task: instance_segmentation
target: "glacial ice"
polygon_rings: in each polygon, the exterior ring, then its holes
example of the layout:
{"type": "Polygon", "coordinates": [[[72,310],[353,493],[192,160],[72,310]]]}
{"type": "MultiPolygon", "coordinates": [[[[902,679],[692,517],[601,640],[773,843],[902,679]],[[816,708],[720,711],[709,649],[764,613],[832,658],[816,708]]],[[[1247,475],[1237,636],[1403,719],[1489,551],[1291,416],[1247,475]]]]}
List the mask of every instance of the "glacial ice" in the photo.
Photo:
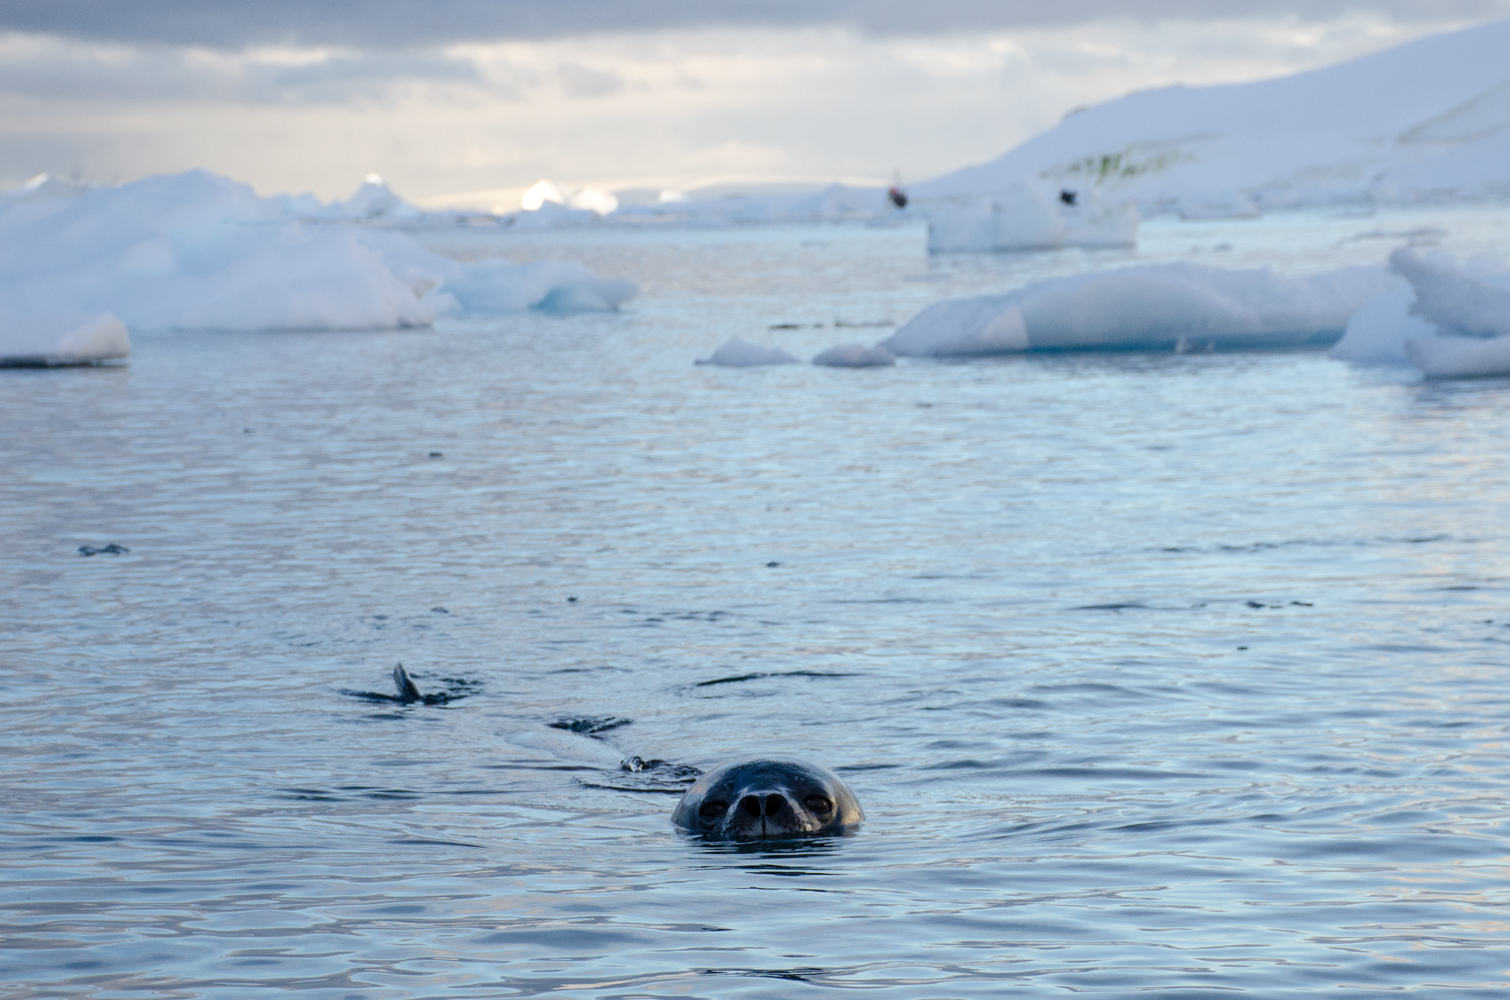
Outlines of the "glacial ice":
{"type": "Polygon", "coordinates": [[[1409,312],[1415,301],[1415,292],[1408,282],[1398,279],[1394,286],[1362,303],[1349,319],[1343,337],[1327,352],[1331,358],[1365,364],[1410,364],[1406,344],[1410,339],[1435,335],[1435,326],[1409,312]]]}
{"type": "Polygon", "coordinates": [[[1453,378],[1499,376],[1510,374],[1510,337],[1479,338],[1456,335],[1440,335],[1409,340],[1405,346],[1410,361],[1429,378],[1453,378]]]}
{"type": "Polygon", "coordinates": [[[1135,93],[1077,112],[994,160],[912,186],[910,193],[925,207],[944,199],[994,195],[1023,178],[1135,202],[1145,214],[1174,210],[1190,216],[1245,215],[1276,209],[1355,202],[1408,203],[1424,199],[1498,197],[1510,194],[1510,61],[1510,18],[1427,37],[1342,63],[1283,77],[1244,83],[1193,87],[1177,85],[1135,93]]]}
{"type": "Polygon", "coordinates": [[[618,198],[611,193],[588,187],[578,188],[568,192],[550,180],[542,179],[526,191],[521,198],[521,212],[534,213],[551,206],[569,209],[579,213],[591,213],[596,216],[609,215],[619,208],[618,198]]]}
{"type": "MultiPolygon", "coordinates": [[[[1491,261],[1480,259],[1464,261],[1442,252],[1423,253],[1401,248],[1390,256],[1391,269],[1410,283],[1407,292],[1396,290],[1365,303],[1351,322],[1365,329],[1373,327],[1372,341],[1381,344],[1381,352],[1398,343],[1400,352],[1429,378],[1477,377],[1510,374],[1510,271],[1491,261]]],[[[1335,353],[1350,360],[1368,360],[1335,353]]]]}
{"type": "Polygon", "coordinates": [[[1187,263],[1173,263],[1133,267],[1035,282],[1009,293],[942,301],[920,312],[879,345],[902,356],[956,356],[1072,349],[1185,349],[1289,347],[1333,341],[1341,334],[1353,312],[1369,298],[1388,290],[1396,280],[1379,268],[1349,268],[1300,279],[1267,270],[1228,270],[1187,263]]]}
{"type": "Polygon", "coordinates": [[[1488,337],[1510,335],[1510,271],[1487,259],[1459,260],[1443,252],[1421,253],[1403,248],[1391,253],[1390,268],[1409,281],[1415,292],[1416,303],[1412,312],[1438,327],[1442,334],[1488,337]]]}
{"type": "Polygon", "coordinates": [[[700,359],[695,363],[733,367],[750,367],[797,363],[798,359],[787,352],[778,348],[767,348],[741,339],[735,338],[722,345],[707,359],[700,359]]]}
{"type": "Polygon", "coordinates": [[[896,356],[883,346],[867,347],[859,343],[849,343],[835,346],[819,353],[812,360],[812,364],[825,367],[860,368],[890,366],[895,364],[896,356]]]}
{"type": "Polygon", "coordinates": [[[72,190],[39,181],[0,200],[0,344],[0,360],[44,358],[83,360],[122,356],[128,348],[125,328],[240,330],[257,329],[363,329],[426,326],[444,311],[509,312],[531,307],[554,311],[613,310],[636,293],[633,283],[603,279],[577,262],[544,261],[522,265],[495,259],[465,263],[425,250],[406,235],[381,227],[302,223],[291,200],[259,197],[248,187],[202,170],[150,178],[119,187],[72,190]]]}

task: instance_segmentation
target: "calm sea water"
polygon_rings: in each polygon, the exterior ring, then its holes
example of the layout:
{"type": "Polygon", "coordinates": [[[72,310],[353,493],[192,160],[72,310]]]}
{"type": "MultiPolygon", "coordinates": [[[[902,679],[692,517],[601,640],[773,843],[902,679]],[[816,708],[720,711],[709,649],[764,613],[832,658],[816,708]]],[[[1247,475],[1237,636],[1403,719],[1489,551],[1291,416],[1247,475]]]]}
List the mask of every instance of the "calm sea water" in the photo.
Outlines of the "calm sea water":
{"type": "Polygon", "coordinates": [[[1377,260],[1406,241],[1504,254],[1501,209],[1147,224],[1141,251],[927,258],[919,229],[811,228],[425,237],[454,254],[569,257],[642,283],[645,295],[621,315],[444,322],[431,331],[328,334],[137,334],[129,367],[0,373],[0,583],[6,763],[0,834],[0,978],[6,998],[240,998],[268,989],[317,998],[670,997],[882,997],[1348,995],[1503,997],[1510,986],[1510,605],[1510,381],[1420,384],[1405,370],[1352,368],[1315,353],[1036,356],[852,371],[799,367],[729,371],[690,364],[733,335],[810,354],[839,341],[877,339],[931,300],[1135,260],[1182,259],[1299,271],[1377,260]],[[856,837],[779,848],[707,846],[672,830],[673,771],[622,772],[627,755],[703,767],[766,750],[802,755],[840,770],[871,817],[856,837]],[[400,660],[424,689],[474,692],[445,706],[395,707],[341,693],[385,690],[400,660]],[[591,739],[551,723],[632,719],[591,739]],[[83,558],[79,545],[130,548],[83,558]]]}

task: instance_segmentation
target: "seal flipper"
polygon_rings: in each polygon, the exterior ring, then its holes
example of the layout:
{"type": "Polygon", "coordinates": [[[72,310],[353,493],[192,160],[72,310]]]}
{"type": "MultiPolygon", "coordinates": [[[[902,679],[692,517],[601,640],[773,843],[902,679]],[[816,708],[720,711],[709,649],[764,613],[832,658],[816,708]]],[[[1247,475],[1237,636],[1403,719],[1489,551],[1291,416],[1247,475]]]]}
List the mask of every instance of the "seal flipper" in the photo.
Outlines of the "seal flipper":
{"type": "Polygon", "coordinates": [[[398,693],[397,701],[402,704],[408,704],[418,701],[430,701],[419,692],[417,687],[404,669],[400,663],[394,667],[393,677],[398,693]]]}

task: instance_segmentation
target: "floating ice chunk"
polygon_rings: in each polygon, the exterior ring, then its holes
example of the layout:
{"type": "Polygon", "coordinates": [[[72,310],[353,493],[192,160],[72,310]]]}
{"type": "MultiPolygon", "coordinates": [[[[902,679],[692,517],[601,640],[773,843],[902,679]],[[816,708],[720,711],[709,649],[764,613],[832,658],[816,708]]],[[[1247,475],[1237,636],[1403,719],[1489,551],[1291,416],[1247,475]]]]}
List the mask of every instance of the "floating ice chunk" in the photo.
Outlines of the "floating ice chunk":
{"type": "Polygon", "coordinates": [[[1510,271],[1487,259],[1459,260],[1444,252],[1420,253],[1403,248],[1391,254],[1390,267],[1411,283],[1417,300],[1412,312],[1438,327],[1442,333],[1475,336],[1493,336],[1510,335],[1510,271]]]}
{"type": "Polygon", "coordinates": [[[591,213],[596,216],[609,215],[619,208],[619,199],[611,193],[588,187],[579,188],[568,192],[550,180],[542,179],[526,191],[521,198],[521,211],[527,213],[546,211],[548,217],[560,222],[573,218],[550,212],[549,206],[571,209],[579,213],[591,213]]]}
{"type": "Polygon", "coordinates": [[[1049,249],[1070,246],[1102,247],[1135,245],[1141,217],[1133,204],[1106,205],[1093,200],[1070,203],[1055,200],[1036,186],[1019,180],[1001,193],[960,203],[942,204],[929,211],[929,252],[950,252],[1049,249]]]}
{"type": "Polygon", "coordinates": [[[91,318],[53,314],[39,317],[0,315],[0,366],[35,365],[47,366],[85,364],[128,357],[130,352],[129,336],[125,327],[116,316],[104,314],[91,318]]]}
{"type": "Polygon", "coordinates": [[[380,175],[373,173],[367,175],[363,183],[345,203],[337,206],[346,217],[356,219],[395,219],[418,218],[424,214],[421,210],[405,201],[392,191],[380,175]]]}
{"type": "Polygon", "coordinates": [[[821,366],[851,368],[877,367],[895,365],[896,356],[883,346],[867,347],[858,343],[850,343],[836,346],[821,352],[812,359],[812,364],[821,366]]]}
{"type": "Polygon", "coordinates": [[[1415,293],[1408,283],[1399,280],[1393,288],[1364,302],[1350,318],[1342,338],[1329,352],[1329,357],[1353,362],[1383,364],[1409,364],[1405,343],[1410,339],[1434,335],[1435,326],[1409,313],[1415,302],[1415,293]]]}
{"type": "Polygon", "coordinates": [[[561,314],[587,312],[616,312],[621,303],[633,297],[638,292],[634,283],[623,280],[603,279],[593,276],[579,281],[568,281],[556,283],[532,308],[547,312],[561,314]]]}
{"type": "MultiPolygon", "coordinates": [[[[406,235],[376,226],[306,225],[292,218],[286,201],[260,198],[248,187],[200,170],[179,175],[150,178],[116,188],[95,188],[73,198],[45,197],[0,200],[0,305],[10,317],[55,317],[60,303],[79,313],[78,322],[108,312],[130,327],[154,329],[363,329],[426,326],[442,311],[508,312],[534,307],[556,311],[613,310],[637,292],[633,283],[603,279],[578,263],[545,261],[522,265],[496,259],[465,263],[427,251],[406,235]]],[[[59,320],[46,320],[43,339],[62,334],[59,320]]]]}
{"type": "Polygon", "coordinates": [[[1454,378],[1510,375],[1510,336],[1487,338],[1451,335],[1413,339],[1407,342],[1406,351],[1410,361],[1429,378],[1454,378]]]}
{"type": "Polygon", "coordinates": [[[1410,306],[1414,334],[1403,345],[1409,361],[1430,378],[1472,377],[1510,374],[1510,272],[1492,261],[1481,259],[1463,261],[1441,252],[1423,254],[1402,248],[1390,255],[1391,268],[1409,281],[1414,304],[1410,306]]]}
{"type": "Polygon", "coordinates": [[[600,215],[606,215],[615,212],[619,206],[618,198],[611,193],[592,188],[585,187],[574,191],[571,195],[568,203],[573,209],[590,211],[600,215]]]}
{"type": "Polygon", "coordinates": [[[901,356],[939,356],[1007,353],[1025,350],[1227,348],[1282,347],[1335,341],[1358,306],[1374,295],[1389,290],[1393,279],[1380,268],[1352,268],[1301,279],[1277,275],[1268,270],[1233,271],[1185,263],[1149,265],[1036,282],[1010,293],[938,302],[907,322],[880,345],[901,356]]]}
{"type": "Polygon", "coordinates": [[[567,195],[553,182],[546,179],[541,179],[528,189],[521,198],[521,210],[528,212],[537,211],[548,203],[564,206],[568,200],[567,195]]]}
{"type": "Polygon", "coordinates": [[[797,363],[798,359],[787,352],[778,348],[768,348],[737,338],[722,345],[707,359],[700,359],[695,363],[734,367],[749,367],[797,363]]]}
{"type": "Polygon", "coordinates": [[[464,310],[475,312],[509,312],[532,308],[558,313],[598,311],[611,312],[636,295],[638,290],[633,282],[601,278],[581,263],[549,260],[520,265],[500,258],[461,263],[442,258],[429,261],[429,256],[409,264],[411,271],[421,271],[425,264],[439,267],[445,288],[464,310]]]}

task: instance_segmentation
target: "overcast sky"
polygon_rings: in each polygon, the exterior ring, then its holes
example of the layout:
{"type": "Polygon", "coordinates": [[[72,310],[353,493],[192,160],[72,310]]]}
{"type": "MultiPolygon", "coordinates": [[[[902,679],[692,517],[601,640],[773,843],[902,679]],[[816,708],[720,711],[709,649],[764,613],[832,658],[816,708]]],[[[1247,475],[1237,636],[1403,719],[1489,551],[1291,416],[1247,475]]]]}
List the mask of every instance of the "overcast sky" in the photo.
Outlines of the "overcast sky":
{"type": "Polygon", "coordinates": [[[249,182],[263,192],[311,190],[325,198],[347,195],[367,172],[381,172],[404,196],[426,201],[471,191],[475,203],[513,208],[520,190],[544,176],[568,186],[684,188],[715,182],[783,181],[921,179],[994,157],[1078,107],[1153,86],[1255,79],[1323,65],[1433,33],[1510,15],[1510,0],[1227,0],[931,0],[552,0],[266,0],[234,4],[195,0],[0,0],[0,186],[12,186],[41,171],[105,182],[203,166],[249,182]]]}

